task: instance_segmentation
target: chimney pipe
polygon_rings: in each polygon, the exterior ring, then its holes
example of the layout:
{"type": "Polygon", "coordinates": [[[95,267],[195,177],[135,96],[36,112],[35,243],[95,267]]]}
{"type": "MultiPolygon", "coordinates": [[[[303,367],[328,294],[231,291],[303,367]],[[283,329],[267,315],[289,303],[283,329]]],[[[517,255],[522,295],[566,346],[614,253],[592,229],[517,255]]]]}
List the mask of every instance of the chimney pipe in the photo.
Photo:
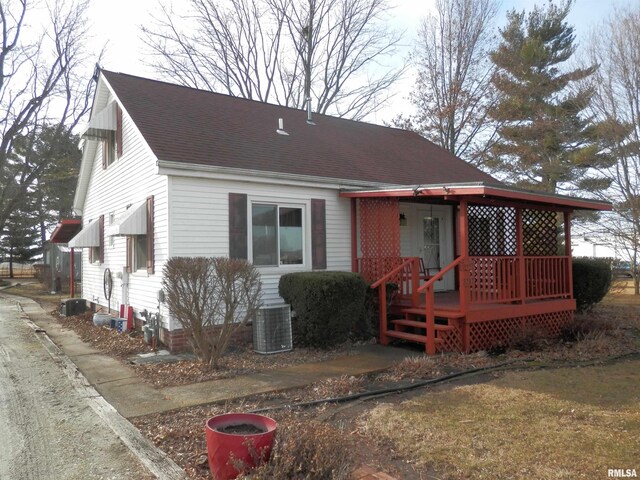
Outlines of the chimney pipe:
{"type": "Polygon", "coordinates": [[[306,119],[307,124],[312,125],[316,125],[312,118],[311,100],[311,96],[308,96],[306,101],[307,105],[307,121],[306,119]]]}

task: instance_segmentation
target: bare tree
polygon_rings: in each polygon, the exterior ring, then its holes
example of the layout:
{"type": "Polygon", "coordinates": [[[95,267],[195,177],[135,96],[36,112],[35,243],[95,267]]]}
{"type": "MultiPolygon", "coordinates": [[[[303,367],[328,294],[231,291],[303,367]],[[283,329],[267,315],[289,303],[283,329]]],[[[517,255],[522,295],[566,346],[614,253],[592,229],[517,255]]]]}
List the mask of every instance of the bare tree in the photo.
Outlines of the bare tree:
{"type": "Polygon", "coordinates": [[[72,129],[89,109],[91,82],[79,71],[87,60],[82,44],[86,37],[87,31],[85,14],[89,0],[68,1],[58,0],[37,4],[28,0],[3,0],[0,4],[0,18],[2,35],[0,49],[0,128],[2,136],[0,140],[0,232],[11,214],[22,202],[46,167],[47,157],[33,154],[35,148],[30,148],[37,140],[39,132],[47,125],[57,125],[61,128],[72,129]],[[49,19],[41,31],[36,29],[37,22],[28,19],[36,13],[38,8],[45,9],[49,19]],[[18,154],[15,149],[16,144],[21,144],[23,153],[18,154]]]}
{"type": "Polygon", "coordinates": [[[393,60],[401,36],[381,23],[387,11],[387,0],[309,0],[302,2],[290,0],[189,0],[190,11],[179,14],[166,4],[162,4],[152,26],[142,27],[143,37],[153,56],[152,66],[165,76],[184,85],[297,108],[303,107],[309,96],[315,98],[314,111],[359,119],[379,109],[390,87],[399,77],[402,69],[383,64],[393,60]]]}
{"type": "Polygon", "coordinates": [[[483,155],[495,136],[496,126],[487,118],[487,109],[495,100],[495,92],[490,82],[494,69],[488,54],[495,46],[495,37],[492,26],[498,9],[497,0],[436,0],[434,13],[423,19],[419,35],[419,41],[413,56],[418,72],[416,84],[410,98],[417,111],[414,116],[400,116],[393,122],[398,126],[412,129],[456,155],[474,164],[481,164],[483,155]]]}
{"type": "MultiPolygon", "coordinates": [[[[606,198],[613,202],[615,215],[609,216],[608,220],[599,224],[615,242],[618,249],[632,265],[637,265],[640,260],[640,7],[619,10],[592,36],[589,50],[590,62],[600,64],[593,83],[595,91],[591,109],[607,128],[599,131],[601,141],[616,159],[614,166],[602,172],[611,180],[611,187],[605,192],[606,198]]],[[[637,270],[632,268],[636,295],[640,294],[640,283],[637,270]]]]}

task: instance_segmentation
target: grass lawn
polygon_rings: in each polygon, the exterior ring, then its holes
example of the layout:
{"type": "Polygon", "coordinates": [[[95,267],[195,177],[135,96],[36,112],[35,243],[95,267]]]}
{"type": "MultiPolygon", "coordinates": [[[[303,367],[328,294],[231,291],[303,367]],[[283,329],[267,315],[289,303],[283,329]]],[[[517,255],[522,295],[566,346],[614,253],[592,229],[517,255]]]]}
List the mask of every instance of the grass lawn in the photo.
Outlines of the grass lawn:
{"type": "Polygon", "coordinates": [[[388,438],[415,462],[437,473],[436,478],[485,478],[546,479],[607,478],[607,470],[611,468],[634,468],[640,472],[640,361],[634,360],[606,366],[509,373],[488,383],[462,386],[445,391],[420,396],[399,405],[379,405],[364,418],[365,429],[388,438]]]}
{"type": "MultiPolygon", "coordinates": [[[[488,478],[507,479],[608,479],[608,469],[634,469],[640,474],[640,360],[631,360],[602,366],[534,371],[510,372],[485,383],[461,386],[418,395],[400,404],[381,404],[362,417],[362,429],[390,440],[396,448],[426,471],[434,472],[434,478],[451,479],[488,478]]],[[[635,328],[640,297],[633,295],[632,281],[621,279],[616,281],[603,303],[602,312],[625,316],[620,323],[635,328]]]]}

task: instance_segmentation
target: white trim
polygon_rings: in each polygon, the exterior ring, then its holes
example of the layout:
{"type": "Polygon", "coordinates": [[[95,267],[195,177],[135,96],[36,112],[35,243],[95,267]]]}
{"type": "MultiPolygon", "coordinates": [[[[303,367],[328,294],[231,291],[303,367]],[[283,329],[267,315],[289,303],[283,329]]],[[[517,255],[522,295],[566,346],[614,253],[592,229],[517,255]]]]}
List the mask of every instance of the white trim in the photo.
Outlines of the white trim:
{"type": "MultiPolygon", "coordinates": [[[[253,235],[252,206],[255,204],[261,204],[274,205],[278,207],[300,208],[302,211],[302,236],[303,258],[302,264],[270,265],[261,266],[255,265],[262,275],[276,274],[281,275],[286,273],[302,271],[307,271],[311,269],[311,223],[310,219],[311,211],[310,200],[305,200],[277,197],[255,196],[248,196],[247,201],[247,256],[249,261],[253,263],[253,235]]],[[[277,246],[279,257],[279,235],[277,246]]]]}

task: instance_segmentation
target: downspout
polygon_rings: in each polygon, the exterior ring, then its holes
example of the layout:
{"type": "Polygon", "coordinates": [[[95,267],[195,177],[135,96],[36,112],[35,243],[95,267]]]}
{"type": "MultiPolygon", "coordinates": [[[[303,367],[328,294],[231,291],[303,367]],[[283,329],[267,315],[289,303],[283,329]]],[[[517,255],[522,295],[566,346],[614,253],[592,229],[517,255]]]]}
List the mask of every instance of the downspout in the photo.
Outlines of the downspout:
{"type": "MultiPolygon", "coordinates": [[[[125,306],[129,305],[128,291],[129,281],[129,273],[127,267],[123,267],[122,273],[121,284],[121,304],[125,306]]],[[[128,312],[124,311],[125,315],[128,312]]]]}
{"type": "Polygon", "coordinates": [[[75,270],[74,257],[75,253],[74,251],[74,247],[71,247],[70,254],[69,278],[70,286],[69,284],[70,290],[70,298],[75,298],[75,274],[74,276],[75,270]]]}
{"type": "Polygon", "coordinates": [[[357,198],[351,198],[351,240],[352,272],[359,272],[357,256],[358,251],[357,234],[357,198]]]}

